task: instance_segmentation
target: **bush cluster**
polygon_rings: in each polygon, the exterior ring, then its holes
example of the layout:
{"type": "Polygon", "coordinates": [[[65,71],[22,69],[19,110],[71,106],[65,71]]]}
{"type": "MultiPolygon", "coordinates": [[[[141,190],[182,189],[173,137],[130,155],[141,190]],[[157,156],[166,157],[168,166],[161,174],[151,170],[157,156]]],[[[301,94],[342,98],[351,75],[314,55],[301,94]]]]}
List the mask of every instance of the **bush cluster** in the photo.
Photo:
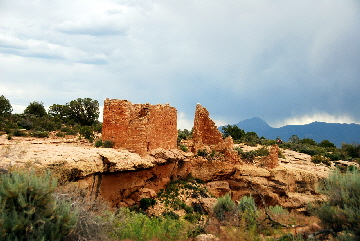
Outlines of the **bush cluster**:
{"type": "Polygon", "coordinates": [[[1,213],[0,220],[1,240],[61,240],[67,236],[76,223],[76,217],[75,213],[71,211],[70,203],[64,202],[57,202],[52,195],[56,187],[56,180],[52,178],[50,172],[39,174],[32,170],[19,170],[6,174],[2,174],[0,182],[0,205],[1,213]]]}
{"type": "Polygon", "coordinates": [[[244,152],[242,148],[238,147],[234,148],[238,153],[241,158],[242,159],[248,162],[252,162],[254,161],[256,157],[260,157],[267,156],[269,155],[269,151],[268,147],[264,146],[257,149],[251,151],[245,152],[244,152]]]}
{"type": "Polygon", "coordinates": [[[180,220],[168,217],[170,215],[166,215],[162,217],[149,217],[144,214],[131,211],[125,208],[121,208],[117,212],[112,218],[113,227],[110,232],[110,236],[114,239],[121,240],[128,239],[136,241],[154,240],[154,239],[163,241],[172,240],[187,240],[189,231],[191,230],[192,226],[184,220],[180,220]]]}
{"type": "Polygon", "coordinates": [[[115,143],[113,141],[109,140],[102,141],[101,139],[97,140],[96,139],[94,146],[95,144],[95,147],[113,148],[115,143]]]}
{"type": "Polygon", "coordinates": [[[354,168],[349,168],[345,173],[341,173],[339,169],[337,169],[330,174],[328,178],[323,181],[320,191],[328,197],[328,200],[315,209],[315,213],[319,216],[325,226],[332,229],[335,233],[340,235],[344,233],[349,234],[356,240],[360,238],[360,186],[360,173],[358,169],[353,167],[354,168]]]}
{"type": "MultiPolygon", "coordinates": [[[[121,208],[115,212],[101,209],[98,203],[86,201],[86,193],[67,188],[67,195],[56,192],[57,182],[49,172],[30,170],[16,170],[0,175],[0,234],[1,240],[87,240],[91,239],[102,240],[114,239],[119,240],[127,239],[136,240],[186,240],[203,232],[214,233],[222,240],[262,240],[264,236],[277,236],[279,240],[303,240],[299,237],[284,233],[278,226],[278,222],[290,225],[302,225],[309,217],[298,216],[279,206],[270,206],[260,210],[252,196],[243,196],[236,204],[231,198],[229,194],[219,197],[213,209],[213,217],[203,224],[199,222],[205,214],[198,205],[188,206],[178,198],[186,192],[192,197],[208,197],[204,188],[200,185],[201,181],[189,175],[185,180],[173,180],[159,194],[158,200],[165,203],[168,208],[158,217],[149,217],[143,212],[156,203],[155,199],[145,198],[140,201],[139,212],[131,211],[126,208],[121,208]],[[210,228],[215,224],[213,218],[217,219],[221,226],[219,233],[210,228]],[[187,214],[183,217],[179,217],[174,210],[184,209],[187,214]]],[[[319,216],[326,231],[338,240],[358,240],[360,236],[359,216],[360,202],[360,174],[358,169],[353,166],[343,173],[338,170],[331,173],[329,177],[323,181],[320,191],[329,197],[326,201],[317,205],[313,210],[319,216]]],[[[312,223],[311,218],[308,222],[312,223]]]]}
{"type": "Polygon", "coordinates": [[[185,140],[192,139],[193,131],[193,130],[190,131],[186,129],[183,130],[179,129],[178,132],[177,144],[180,145],[181,140],[185,140]]]}

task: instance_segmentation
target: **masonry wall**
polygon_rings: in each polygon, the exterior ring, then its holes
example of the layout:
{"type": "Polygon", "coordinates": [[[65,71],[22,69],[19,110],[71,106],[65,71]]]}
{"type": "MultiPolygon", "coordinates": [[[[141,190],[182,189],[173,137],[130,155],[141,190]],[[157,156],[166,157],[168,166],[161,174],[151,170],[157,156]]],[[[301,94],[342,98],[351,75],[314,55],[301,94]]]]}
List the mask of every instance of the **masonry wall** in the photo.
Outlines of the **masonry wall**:
{"type": "Polygon", "coordinates": [[[127,100],[105,99],[104,103],[103,124],[102,136],[103,140],[112,140],[115,144],[115,148],[124,148],[141,155],[145,155],[152,150],[157,148],[172,149],[177,149],[177,113],[176,109],[168,104],[163,105],[159,104],[155,105],[145,104],[133,104],[127,100]]]}
{"type": "Polygon", "coordinates": [[[193,139],[195,143],[200,143],[208,145],[215,145],[222,141],[222,134],[217,128],[215,124],[210,118],[207,109],[199,104],[197,104],[195,114],[194,122],[193,139]]]}

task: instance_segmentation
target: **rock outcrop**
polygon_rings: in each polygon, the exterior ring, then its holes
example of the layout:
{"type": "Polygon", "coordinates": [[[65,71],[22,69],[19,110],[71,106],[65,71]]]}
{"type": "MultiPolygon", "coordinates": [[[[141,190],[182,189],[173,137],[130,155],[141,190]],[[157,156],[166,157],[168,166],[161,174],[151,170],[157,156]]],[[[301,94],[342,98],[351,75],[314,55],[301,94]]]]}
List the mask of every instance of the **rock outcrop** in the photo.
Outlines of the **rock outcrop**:
{"type": "Polygon", "coordinates": [[[229,192],[234,200],[238,200],[244,195],[251,194],[260,202],[259,194],[263,195],[268,205],[280,204],[285,207],[301,210],[307,202],[323,198],[316,192],[316,186],[319,180],[327,176],[329,168],[311,163],[309,155],[284,150],[285,159],[279,159],[279,165],[273,168],[262,167],[251,164],[234,163],[232,160],[218,161],[175,150],[156,149],[151,151],[150,155],[143,157],[138,154],[124,150],[100,148],[95,148],[89,145],[75,141],[71,143],[66,143],[57,139],[43,139],[14,137],[10,142],[5,136],[0,136],[0,152],[1,164],[3,171],[15,165],[26,165],[31,164],[40,168],[47,168],[63,174],[63,178],[78,182],[78,186],[88,191],[89,197],[94,198],[99,198],[109,201],[114,206],[131,206],[144,197],[152,197],[172,179],[184,178],[190,174],[195,178],[202,179],[210,192],[217,197],[229,192]]]}
{"type": "MultiPolygon", "coordinates": [[[[278,159],[279,149],[277,145],[271,146],[269,155],[252,164],[246,164],[240,160],[238,152],[234,150],[234,144],[231,137],[223,139],[221,134],[209,116],[209,112],[199,104],[196,106],[193,139],[185,142],[191,151],[186,153],[177,149],[176,109],[167,105],[134,105],[127,101],[111,100],[105,99],[103,139],[110,139],[114,141],[117,149],[96,148],[74,137],[67,139],[56,138],[54,134],[48,139],[25,138],[15,137],[11,140],[7,140],[4,135],[0,137],[0,165],[4,171],[15,165],[25,166],[29,164],[39,168],[51,169],[66,181],[76,181],[80,187],[88,191],[89,198],[106,200],[116,207],[123,206],[130,206],[138,202],[143,198],[153,198],[171,180],[190,176],[203,180],[209,191],[217,198],[229,192],[234,200],[238,200],[245,195],[252,194],[260,204],[262,196],[268,205],[278,204],[285,207],[301,210],[307,202],[323,198],[316,192],[316,187],[320,179],[325,178],[330,168],[313,164],[310,160],[310,156],[283,149],[284,159],[278,159]]],[[[215,199],[202,199],[202,203],[208,210],[215,199]]],[[[237,145],[244,149],[250,147],[237,145]]]]}

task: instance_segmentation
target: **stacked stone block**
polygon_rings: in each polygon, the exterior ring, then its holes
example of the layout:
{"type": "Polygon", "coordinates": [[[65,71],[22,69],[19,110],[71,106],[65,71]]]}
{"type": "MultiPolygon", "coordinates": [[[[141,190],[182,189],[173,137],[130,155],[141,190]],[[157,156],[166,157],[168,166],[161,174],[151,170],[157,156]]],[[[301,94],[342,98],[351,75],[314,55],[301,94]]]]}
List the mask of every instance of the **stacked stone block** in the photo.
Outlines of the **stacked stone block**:
{"type": "Polygon", "coordinates": [[[159,104],[155,105],[145,104],[133,104],[127,100],[105,99],[104,103],[103,124],[102,136],[103,140],[111,140],[115,143],[115,148],[123,148],[141,155],[145,155],[156,148],[173,149],[177,149],[177,113],[176,109],[168,104],[163,105],[159,104]]]}
{"type": "Polygon", "coordinates": [[[222,141],[222,134],[217,128],[215,124],[209,116],[209,113],[206,108],[202,106],[199,104],[197,104],[195,113],[194,124],[193,137],[194,143],[201,143],[207,145],[215,145],[222,141]]]}

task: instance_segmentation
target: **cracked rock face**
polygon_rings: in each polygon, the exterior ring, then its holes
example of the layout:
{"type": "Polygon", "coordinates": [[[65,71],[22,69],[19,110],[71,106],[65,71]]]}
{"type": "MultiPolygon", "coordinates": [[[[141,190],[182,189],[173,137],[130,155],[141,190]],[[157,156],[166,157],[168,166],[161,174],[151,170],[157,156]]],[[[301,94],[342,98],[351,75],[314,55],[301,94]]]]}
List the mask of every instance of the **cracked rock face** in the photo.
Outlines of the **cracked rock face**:
{"type": "Polygon", "coordinates": [[[316,191],[316,187],[320,179],[325,178],[330,168],[311,163],[310,156],[286,150],[282,152],[286,158],[277,160],[277,166],[271,167],[248,164],[243,164],[239,162],[210,160],[185,153],[179,150],[154,149],[148,156],[143,156],[123,150],[100,148],[95,148],[91,145],[78,140],[66,141],[59,139],[15,138],[9,142],[4,134],[0,139],[0,167],[5,170],[14,165],[24,166],[30,163],[41,168],[48,168],[59,171],[65,171],[71,181],[77,181],[79,186],[87,190],[91,197],[101,198],[110,202],[115,206],[129,206],[134,204],[144,197],[151,198],[172,179],[183,178],[190,174],[195,178],[202,179],[211,193],[217,197],[229,192],[234,200],[239,200],[242,196],[252,194],[259,203],[261,194],[269,206],[278,204],[288,208],[301,210],[310,201],[318,200],[323,198],[316,191]]]}

